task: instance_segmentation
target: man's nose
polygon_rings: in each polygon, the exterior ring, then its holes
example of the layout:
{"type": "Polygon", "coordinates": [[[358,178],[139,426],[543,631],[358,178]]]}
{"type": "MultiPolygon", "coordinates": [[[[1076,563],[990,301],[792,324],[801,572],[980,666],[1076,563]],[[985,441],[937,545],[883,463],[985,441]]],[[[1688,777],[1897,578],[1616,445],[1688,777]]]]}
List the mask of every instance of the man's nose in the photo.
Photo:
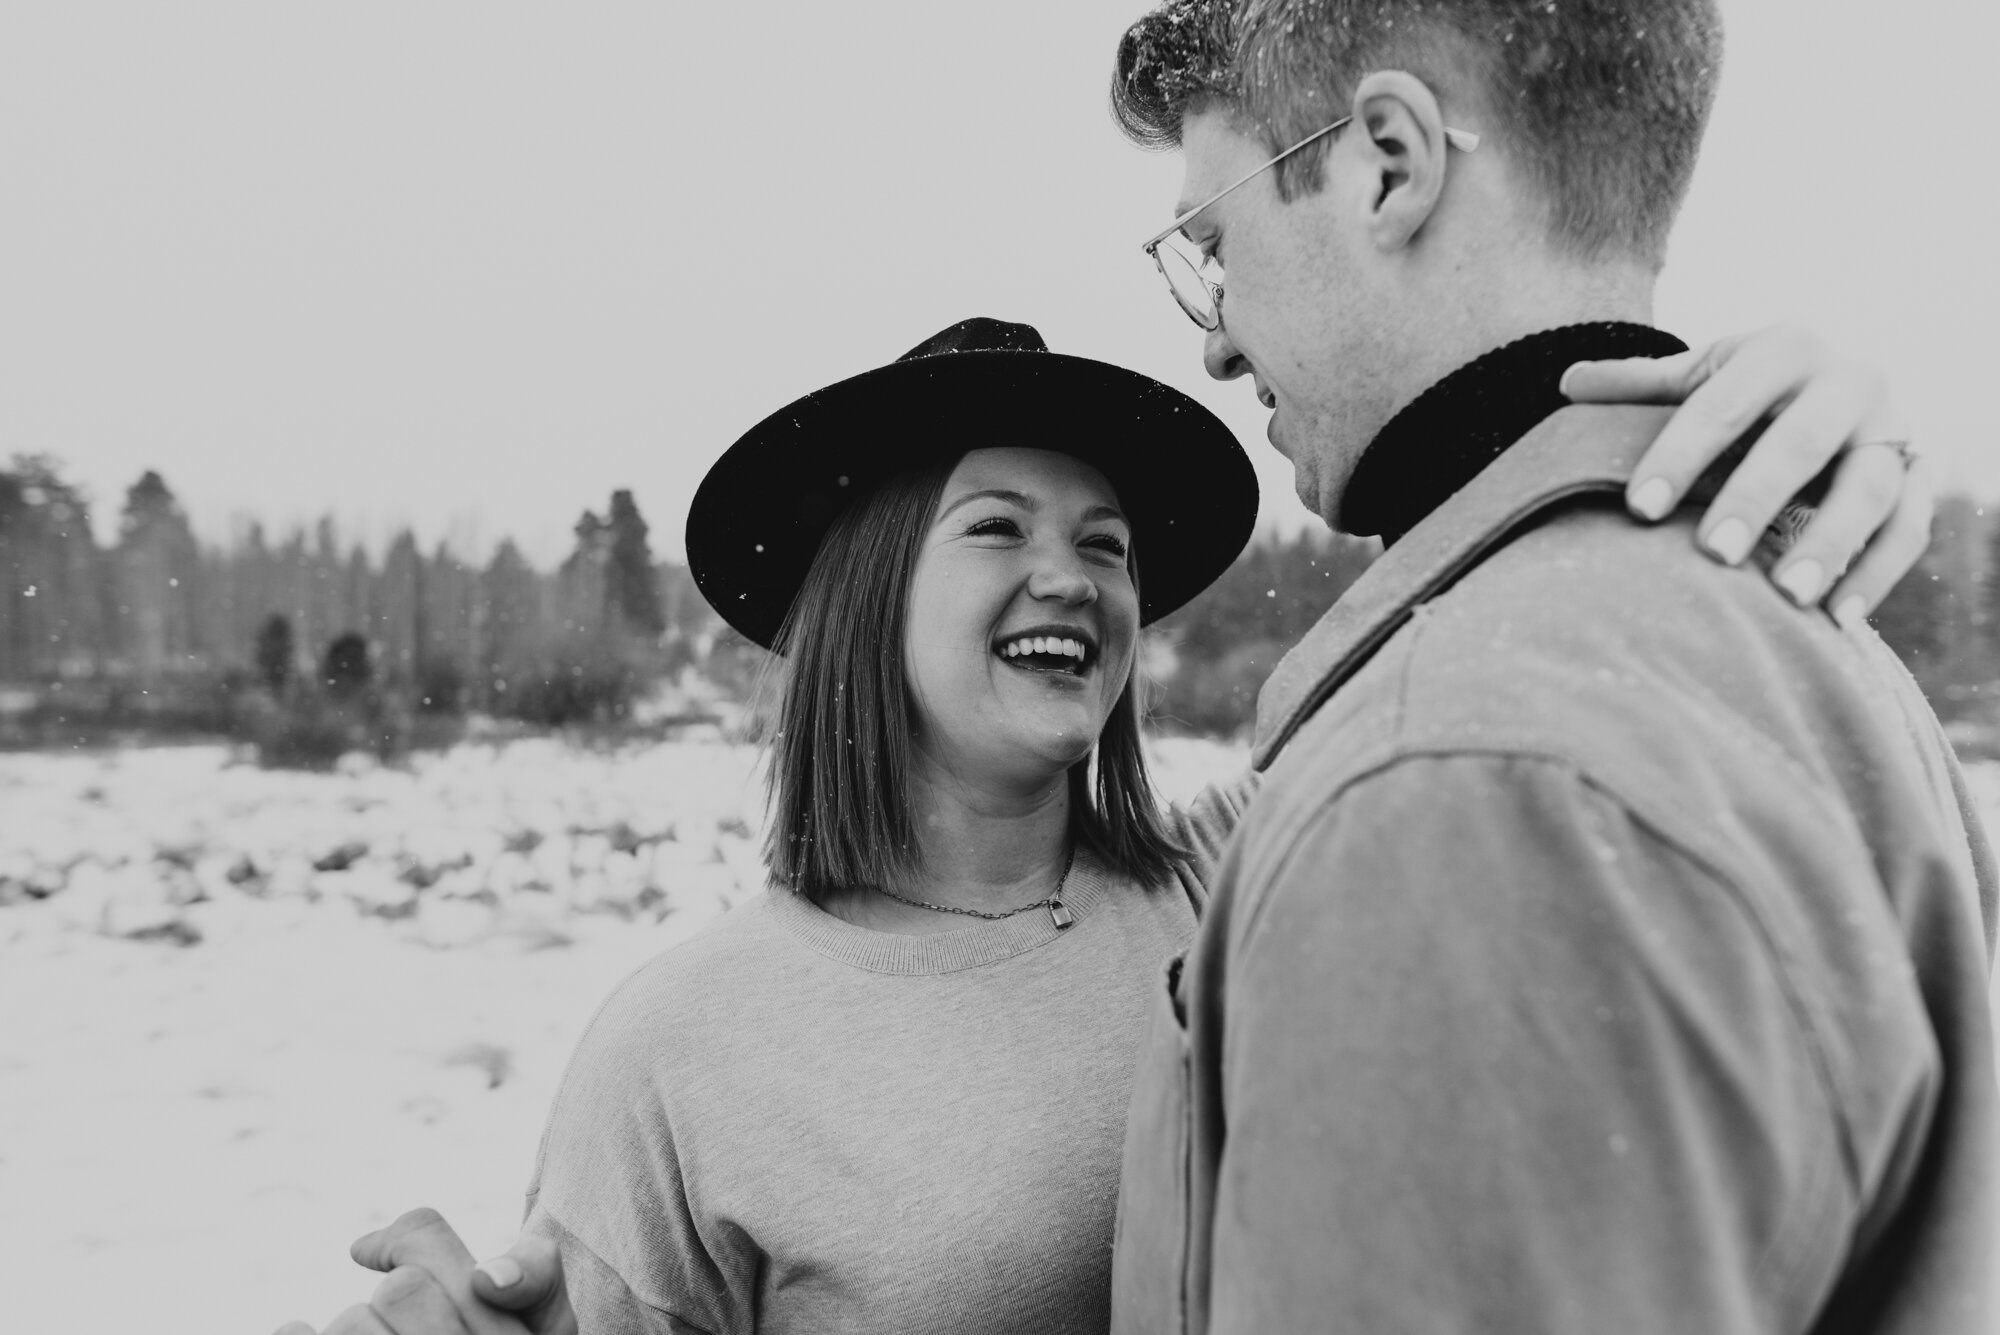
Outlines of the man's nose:
{"type": "Polygon", "coordinates": [[[1203,359],[1205,368],[1210,376],[1219,380],[1231,380],[1249,373],[1251,368],[1248,360],[1235,346],[1228,333],[1226,324],[1219,323],[1217,328],[1207,333],[1204,342],[1203,359]]]}

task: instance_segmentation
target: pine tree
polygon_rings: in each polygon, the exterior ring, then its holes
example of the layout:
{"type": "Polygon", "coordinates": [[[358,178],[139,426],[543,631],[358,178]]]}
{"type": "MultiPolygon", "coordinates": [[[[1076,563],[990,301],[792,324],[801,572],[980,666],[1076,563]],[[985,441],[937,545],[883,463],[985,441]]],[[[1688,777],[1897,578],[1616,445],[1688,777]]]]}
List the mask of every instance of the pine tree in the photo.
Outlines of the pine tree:
{"type": "Polygon", "coordinates": [[[375,606],[376,620],[372,636],[382,645],[385,677],[393,683],[411,683],[429,648],[424,603],[424,561],[411,531],[405,529],[394,538],[384,559],[379,587],[381,595],[375,606]]]}
{"type": "MultiPolygon", "coordinates": [[[[1372,542],[1308,530],[1288,539],[1269,537],[1252,543],[1211,587],[1149,632],[1149,642],[1161,648],[1163,687],[1154,710],[1157,719],[1205,733],[1231,734],[1246,729],[1253,720],[1258,691],[1279,659],[1370,564],[1378,550],[1372,542]]],[[[1138,568],[1143,588],[1145,554],[1139,553],[1138,568]]]]}
{"type": "Polygon", "coordinates": [[[1940,575],[1933,557],[1926,555],[1890,592],[1870,618],[1878,633],[1909,669],[1936,706],[1943,704],[1945,656],[1949,643],[1948,622],[1953,593],[1940,575]]]}
{"type": "Polygon", "coordinates": [[[148,469],[128,491],[121,521],[117,565],[117,595],[125,630],[125,647],[139,676],[146,680],[189,665],[194,640],[192,602],[198,571],[198,551],[184,512],[159,473],[148,469]]]}
{"type": "Polygon", "coordinates": [[[313,547],[305,559],[306,582],[302,591],[306,618],[303,623],[305,639],[310,642],[330,637],[338,631],[356,624],[346,601],[338,532],[331,516],[323,516],[316,524],[313,547]]]}
{"type": "Polygon", "coordinates": [[[282,695],[292,675],[295,650],[293,627],[290,619],[281,613],[272,613],[260,628],[255,642],[254,661],[258,677],[274,695],[282,695]]]}
{"type": "Polygon", "coordinates": [[[18,456],[0,475],[0,680],[27,680],[93,669],[105,652],[109,623],[105,615],[103,559],[91,535],[87,501],[79,490],[62,479],[58,463],[48,456],[18,456]]]}
{"type": "Polygon", "coordinates": [[[264,618],[279,609],[273,565],[263,526],[255,520],[246,520],[237,533],[231,557],[233,606],[230,621],[235,661],[240,662],[241,647],[252,644],[264,618]]]}
{"type": "Polygon", "coordinates": [[[650,636],[659,636],[666,627],[648,541],[649,528],[639,512],[631,492],[623,489],[613,492],[607,526],[610,532],[609,558],[606,573],[606,597],[631,629],[650,636]]]}
{"type": "Polygon", "coordinates": [[[505,682],[548,656],[550,637],[543,610],[543,582],[510,539],[501,543],[480,578],[481,597],[487,610],[482,645],[482,661],[476,665],[476,672],[496,694],[505,694],[505,682]]]}
{"type": "MultiPolygon", "coordinates": [[[[1983,603],[1981,623],[1988,663],[2000,663],[2000,523],[1987,525],[1983,586],[1978,592],[1983,603]]],[[[2000,670],[1991,674],[2000,678],[2000,670]]]]}
{"type": "Polygon", "coordinates": [[[612,602],[608,587],[610,526],[592,511],[585,510],[573,528],[576,541],[575,549],[556,572],[556,609],[562,639],[572,647],[596,644],[602,639],[605,619],[612,602]]]}

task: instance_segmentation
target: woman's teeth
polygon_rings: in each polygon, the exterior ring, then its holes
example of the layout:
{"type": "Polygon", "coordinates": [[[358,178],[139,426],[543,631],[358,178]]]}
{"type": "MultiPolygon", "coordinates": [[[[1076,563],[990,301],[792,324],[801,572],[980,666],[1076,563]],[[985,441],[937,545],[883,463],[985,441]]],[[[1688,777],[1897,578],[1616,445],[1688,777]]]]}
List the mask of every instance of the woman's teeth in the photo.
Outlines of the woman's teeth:
{"type": "Polygon", "coordinates": [[[1087,654],[1084,644],[1077,639],[1042,637],[1022,637],[1001,646],[1000,652],[1004,658],[1015,659],[1027,655],[1044,655],[1068,659],[1076,666],[1082,666],[1087,654]]]}

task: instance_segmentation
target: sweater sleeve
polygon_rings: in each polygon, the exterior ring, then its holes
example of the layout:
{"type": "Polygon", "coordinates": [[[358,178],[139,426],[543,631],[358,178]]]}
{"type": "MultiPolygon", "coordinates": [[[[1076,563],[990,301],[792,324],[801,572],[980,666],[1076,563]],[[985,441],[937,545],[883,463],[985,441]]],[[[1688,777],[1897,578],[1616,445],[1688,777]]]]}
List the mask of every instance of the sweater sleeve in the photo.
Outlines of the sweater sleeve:
{"type": "Polygon", "coordinates": [[[647,1015],[629,979],[606,1003],[581,1039],[553,1104],[529,1189],[526,1227],[557,1242],[581,1335],[732,1335],[753,1330],[755,1261],[727,1235],[710,1237],[691,1206],[676,1137],[655,1083],[668,1076],[658,1068],[660,1056],[646,1041],[647,1015]]]}
{"type": "Polygon", "coordinates": [[[640,1298],[621,1273],[545,1209],[531,1207],[523,1229],[555,1242],[559,1252],[565,1286],[577,1323],[578,1335],[713,1335],[708,1331],[640,1298]]]}
{"type": "Polygon", "coordinates": [[[1225,981],[1191,1003],[1210,1010],[1223,1133],[1209,1212],[1211,1331],[1339,1330],[1742,1333],[1807,1325],[1852,1209],[1840,1171],[1836,1124],[1812,1048],[1767,943],[1731,886],[1568,767],[1539,759],[1454,756],[1407,759],[1358,782],[1322,808],[1236,902],[1212,972],[1225,981]]]}
{"type": "Polygon", "coordinates": [[[1227,783],[1210,784],[1186,804],[1169,807],[1167,824],[1174,838],[1191,853],[1188,868],[1198,892],[1198,903],[1206,902],[1207,890],[1227,844],[1262,782],[1261,773],[1249,770],[1227,783]]]}

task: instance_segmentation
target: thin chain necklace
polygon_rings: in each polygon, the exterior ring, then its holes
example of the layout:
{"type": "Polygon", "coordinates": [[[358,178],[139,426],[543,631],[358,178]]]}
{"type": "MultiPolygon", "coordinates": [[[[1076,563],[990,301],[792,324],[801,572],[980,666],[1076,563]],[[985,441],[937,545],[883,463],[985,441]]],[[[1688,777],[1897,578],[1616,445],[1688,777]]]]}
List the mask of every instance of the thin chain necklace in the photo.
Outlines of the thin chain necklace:
{"type": "Polygon", "coordinates": [[[906,904],[933,911],[970,916],[990,921],[1006,919],[1034,909],[1047,907],[1054,925],[1059,930],[1068,928],[1075,920],[1072,911],[1062,903],[1060,897],[1074,861],[1074,847],[1072,843],[1057,885],[1051,895],[1015,909],[1001,912],[990,912],[933,903],[904,896],[880,886],[873,887],[878,893],[906,904]]]}

